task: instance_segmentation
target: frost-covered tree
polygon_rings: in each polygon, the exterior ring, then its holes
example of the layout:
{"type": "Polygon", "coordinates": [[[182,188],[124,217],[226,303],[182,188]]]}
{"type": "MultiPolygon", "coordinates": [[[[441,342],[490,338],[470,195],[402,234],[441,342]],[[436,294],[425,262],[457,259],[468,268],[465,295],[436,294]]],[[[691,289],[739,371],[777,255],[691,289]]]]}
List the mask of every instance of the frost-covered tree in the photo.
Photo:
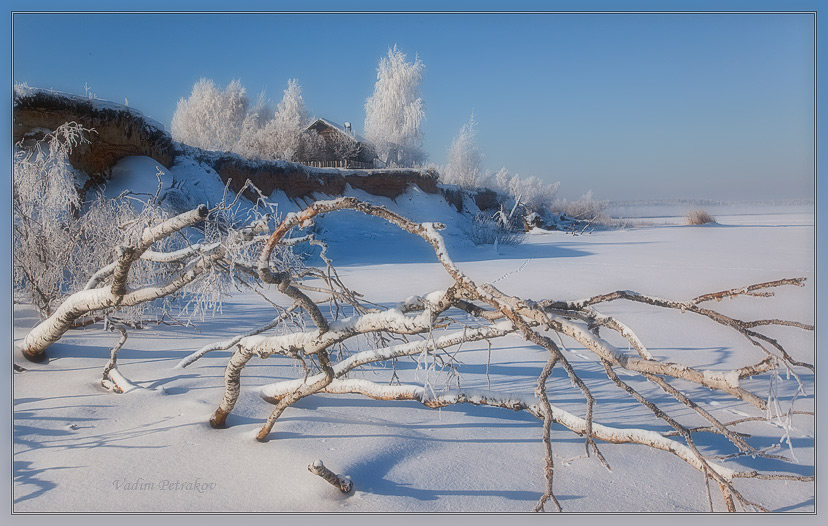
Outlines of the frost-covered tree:
{"type": "Polygon", "coordinates": [[[246,157],[259,159],[265,157],[264,139],[262,131],[273,118],[274,114],[274,110],[268,99],[266,99],[264,92],[261,92],[257,100],[256,104],[249,108],[242,124],[241,133],[233,149],[234,152],[246,157]]]}
{"type": "Polygon", "coordinates": [[[203,78],[196,82],[188,99],[180,98],[171,123],[171,131],[173,139],[188,145],[210,150],[232,151],[242,133],[243,126],[247,113],[249,102],[245,89],[239,80],[233,80],[224,91],[218,88],[212,80],[203,78]]]}
{"type": "Polygon", "coordinates": [[[66,273],[72,270],[73,246],[82,234],[75,216],[80,206],[80,200],[75,187],[74,171],[68,161],[68,156],[72,149],[83,142],[88,142],[84,135],[89,132],[75,123],[67,123],[30,149],[25,149],[19,144],[15,151],[13,168],[14,282],[16,292],[24,293],[43,316],[50,315],[53,303],[60,297],[66,281],[66,273]]]}
{"type": "Polygon", "coordinates": [[[482,165],[483,156],[479,150],[476,140],[477,132],[477,123],[472,113],[468,123],[463,125],[448,150],[448,161],[443,174],[443,181],[449,184],[455,184],[466,189],[472,189],[479,188],[484,185],[485,174],[482,165]]]}
{"type": "Polygon", "coordinates": [[[278,104],[272,119],[268,120],[259,133],[256,147],[259,158],[270,159],[282,159],[290,161],[297,161],[306,160],[308,155],[318,147],[318,138],[304,132],[310,120],[302,95],[302,89],[297,79],[290,79],[283,94],[283,98],[278,104]]]}
{"type": "Polygon", "coordinates": [[[378,156],[389,165],[410,166],[424,161],[426,156],[422,149],[423,138],[422,123],[425,117],[424,104],[421,95],[421,84],[425,67],[417,56],[413,62],[407,62],[406,55],[395,46],[388,51],[388,55],[380,59],[373,95],[366,100],[365,136],[374,144],[378,156]]]}
{"type": "Polygon", "coordinates": [[[269,122],[274,128],[277,140],[277,146],[276,153],[277,157],[288,160],[296,160],[300,149],[301,135],[308,124],[309,118],[302,95],[302,89],[297,79],[290,79],[281,100],[278,105],[273,120],[269,122]]]}
{"type": "Polygon", "coordinates": [[[201,79],[194,86],[190,98],[180,100],[172,121],[172,136],[176,140],[189,145],[210,150],[230,151],[252,159],[300,161],[317,159],[325,149],[325,142],[316,134],[305,131],[310,119],[302,95],[302,88],[296,79],[290,80],[281,100],[274,111],[264,94],[260,94],[255,104],[251,106],[241,82],[236,79],[223,91],[217,87],[211,79],[201,79]]]}
{"type": "MultiPolygon", "coordinates": [[[[165,214],[157,204],[157,196],[144,202],[127,192],[114,200],[99,194],[83,202],[76,189],[76,176],[84,177],[69,164],[68,157],[75,148],[88,141],[87,136],[93,132],[71,121],[61,126],[42,140],[26,147],[18,143],[14,156],[13,184],[14,248],[14,284],[17,295],[32,303],[43,318],[52,314],[54,305],[62,301],[69,292],[83,288],[91,277],[110,260],[117,246],[143,225],[163,220],[165,214]]],[[[164,273],[150,265],[135,265],[131,277],[138,282],[162,277],[164,273]]],[[[169,240],[158,247],[167,248],[182,240],[169,240]]],[[[124,314],[133,318],[141,315],[138,308],[124,314]]]]}

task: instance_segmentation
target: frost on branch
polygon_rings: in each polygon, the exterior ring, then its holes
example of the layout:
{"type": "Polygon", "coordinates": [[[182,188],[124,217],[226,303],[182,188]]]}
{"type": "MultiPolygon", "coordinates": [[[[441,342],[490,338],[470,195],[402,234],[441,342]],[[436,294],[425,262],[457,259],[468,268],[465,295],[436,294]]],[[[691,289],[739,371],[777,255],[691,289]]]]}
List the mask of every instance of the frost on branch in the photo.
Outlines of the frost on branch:
{"type": "MultiPolygon", "coordinates": [[[[300,213],[286,217],[270,237],[258,261],[260,277],[294,299],[316,328],[277,336],[259,335],[241,338],[225,372],[225,395],[210,424],[222,428],[239,397],[241,373],[250,359],[280,355],[310,363],[318,372],[264,386],[261,391],[262,398],[276,406],[257,437],[264,441],[283,412],[300,399],[317,393],[356,394],[379,400],[412,400],[432,409],[457,404],[485,405],[528,412],[544,421],[543,442],[546,448],[546,490],[535,510],[542,510],[549,499],[561,509],[553,490],[553,442],[548,427],[555,424],[584,437],[586,452],[606,465],[599,443],[632,443],[670,453],[697,471],[721,489],[723,506],[729,510],[766,510],[763,506],[744,497],[733,481],[740,478],[772,478],[803,482],[814,480],[808,476],[739,471],[701,453],[693,439],[693,433],[710,432],[722,434],[741,455],[778,457],[751,446],[746,437],[733,429],[738,423],[722,422],[672,385],[677,381],[693,383],[744,401],[770,421],[786,416],[780,413],[764,414],[769,406],[764,398],[741,385],[744,378],[763,375],[781,368],[796,378],[796,369],[813,366],[792,359],[780,343],[761,334],[756,328],[775,325],[813,331],[811,325],[785,320],[738,320],[699,305],[709,300],[757,293],[786,285],[803,286],[804,278],[785,279],[705,295],[686,301],[667,300],[624,290],[580,300],[526,300],[507,294],[488,284],[476,284],[452,262],[436,224],[414,223],[386,209],[347,198],[315,203],[300,213]],[[333,320],[323,317],[317,305],[295,288],[300,284],[272,275],[268,263],[271,251],[292,230],[323,214],[350,208],[387,221],[427,242],[454,283],[448,289],[409,299],[388,310],[361,302],[353,290],[347,293],[359,315],[333,320]],[[383,385],[351,376],[362,367],[406,357],[427,358],[451,365],[456,351],[449,350],[466,342],[490,340],[514,333],[549,352],[549,362],[540,374],[538,391],[532,396],[501,392],[462,389],[438,390],[431,385],[383,385]],[[721,371],[695,367],[654,357],[629,325],[596,310],[600,304],[621,299],[696,314],[730,328],[748,340],[745,365],[737,369],[721,371]],[[567,339],[585,348],[607,372],[607,381],[648,410],[673,430],[663,433],[647,429],[615,427],[596,422],[592,413],[596,398],[554,339],[567,339]],[[640,377],[666,393],[710,425],[691,428],[618,377],[619,371],[640,377]],[[585,417],[552,404],[546,395],[546,384],[554,367],[563,369],[568,384],[585,399],[585,417]],[[374,336],[374,348],[333,358],[332,350],[357,337],[374,336]],[[628,343],[626,349],[614,344],[602,329],[628,343]],[[386,344],[395,335],[417,338],[404,343],[386,344]],[[472,327],[457,314],[472,317],[479,326],[472,327]],[[761,356],[749,358],[757,348],[761,356]]],[[[327,282],[331,296],[347,294],[343,284],[327,282]]]]}
{"type": "MultiPolygon", "coordinates": [[[[792,414],[814,414],[784,406],[772,389],[770,398],[756,390],[757,380],[788,381],[798,394],[804,391],[801,371],[814,371],[813,365],[794,359],[780,340],[762,332],[774,326],[787,331],[813,331],[813,325],[786,319],[743,320],[710,308],[711,301],[745,296],[768,298],[779,287],[803,287],[805,278],[787,278],[703,294],[687,300],[672,300],[624,289],[579,299],[523,299],[471,278],[453,262],[440,233],[441,224],[413,222],[385,208],[345,197],[314,203],[301,212],[285,216],[270,233],[247,233],[247,239],[257,239],[257,245],[246,245],[238,264],[247,279],[264,284],[263,292],[288,297],[293,305],[283,314],[301,320],[293,331],[269,332],[282,318],[199,350],[181,363],[189,363],[210,350],[235,348],[225,370],[223,395],[209,422],[215,428],[223,428],[239,400],[245,366],[252,360],[279,357],[300,363],[304,375],[274,382],[261,388],[261,398],[275,406],[256,437],[261,442],[279,434],[273,431],[282,414],[303,398],[322,393],[358,395],[378,400],[409,400],[431,409],[464,403],[527,412],[543,422],[539,434],[544,450],[542,476],[546,483],[535,510],[540,512],[550,503],[559,510],[563,507],[555,494],[555,435],[565,429],[582,439],[586,455],[610,468],[602,450],[608,444],[632,444],[667,453],[701,474],[699,489],[708,492],[710,507],[733,511],[768,510],[745,494],[752,489],[738,481],[743,478],[804,483],[813,482],[814,476],[746,469],[724,457],[710,456],[695,440],[701,432],[721,435],[740,462],[751,464],[755,458],[789,459],[754,445],[737,427],[744,422],[763,421],[776,425],[782,434],[789,432],[792,414]],[[318,216],[351,209],[388,222],[428,243],[450,279],[450,286],[404,300],[392,308],[374,304],[343,284],[321,240],[291,233],[310,225],[318,216]],[[705,322],[723,326],[743,341],[740,366],[730,369],[693,365],[653,354],[631,324],[600,311],[610,302],[630,302],[700,317],[705,322]],[[461,371],[463,344],[490,341],[509,335],[521,336],[532,348],[526,359],[535,361],[538,348],[547,356],[533,394],[465,388],[454,374],[455,385],[436,386],[430,374],[439,366],[449,371],[461,371]],[[611,425],[596,418],[595,407],[601,400],[590,362],[604,370],[603,387],[613,391],[606,404],[626,400],[641,407],[653,419],[642,427],[611,425]],[[702,406],[687,385],[711,390],[734,401],[748,416],[728,423],[702,406]],[[284,247],[300,241],[321,245],[324,268],[303,268],[277,256],[284,247]],[[397,359],[414,359],[426,377],[418,384],[400,382],[395,367],[397,359]],[[385,385],[359,377],[359,372],[373,365],[389,364],[395,370],[390,384],[385,385]],[[571,389],[581,408],[562,407],[547,395],[550,388],[571,389]],[[571,362],[569,348],[583,349],[587,361],[571,362]],[[712,486],[722,494],[715,500],[708,490],[712,486]],[[310,294],[322,294],[323,300],[313,300],[310,294]]],[[[141,258],[156,237],[194,219],[186,214],[145,231],[137,243],[123,248],[114,264],[117,269],[141,258]]],[[[106,300],[117,293],[122,272],[113,269],[111,281],[71,297],[57,310],[64,316],[77,312],[74,305],[106,300]]],[[[25,341],[35,342],[49,330],[36,328],[25,341]]],[[[212,254],[227,254],[232,243],[225,241],[212,254]]],[[[203,252],[192,263],[194,270],[211,256],[203,252]]],[[[123,299],[142,291],[124,288],[123,299]]],[[[227,265],[225,258],[216,258],[215,265],[227,265]]],[[[47,329],[61,322],[46,320],[47,329]]],[[[332,472],[329,482],[341,480],[332,472]]]]}
{"type": "MultiPolygon", "coordinates": [[[[46,349],[61,338],[68,330],[106,319],[139,326],[144,322],[143,313],[152,306],[159,321],[168,317],[173,308],[191,318],[218,306],[229,285],[250,286],[250,281],[243,278],[255,274],[253,253],[260,249],[271,216],[256,217],[247,225],[235,226],[232,207],[223,202],[212,209],[202,206],[172,217],[151,202],[139,204],[137,211],[131,206],[120,201],[98,198],[100,205],[92,208],[84,217],[91,215],[102,218],[98,230],[112,230],[106,244],[77,245],[94,250],[97,268],[83,265],[75,271],[85,270],[75,282],[83,284],[77,292],[60,298],[60,305],[26,335],[21,345],[22,354],[29,360],[40,361],[44,359],[46,349]]],[[[288,248],[279,252],[287,255],[288,248]]]]}

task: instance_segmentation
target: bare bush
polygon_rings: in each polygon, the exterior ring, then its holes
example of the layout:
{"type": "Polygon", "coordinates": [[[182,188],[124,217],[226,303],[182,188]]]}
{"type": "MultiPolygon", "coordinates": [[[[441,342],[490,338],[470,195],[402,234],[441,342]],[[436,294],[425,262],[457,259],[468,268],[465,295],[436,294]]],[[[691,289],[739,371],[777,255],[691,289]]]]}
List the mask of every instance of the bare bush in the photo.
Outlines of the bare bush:
{"type": "Polygon", "coordinates": [[[520,232],[515,232],[510,229],[500,221],[488,214],[482,212],[475,215],[469,222],[464,231],[471,241],[476,245],[518,245],[524,242],[524,235],[520,232]]]}
{"type": "Polygon", "coordinates": [[[695,209],[688,212],[686,216],[686,221],[688,225],[701,225],[713,223],[717,223],[714,217],[704,210],[700,209],[695,209]]]}

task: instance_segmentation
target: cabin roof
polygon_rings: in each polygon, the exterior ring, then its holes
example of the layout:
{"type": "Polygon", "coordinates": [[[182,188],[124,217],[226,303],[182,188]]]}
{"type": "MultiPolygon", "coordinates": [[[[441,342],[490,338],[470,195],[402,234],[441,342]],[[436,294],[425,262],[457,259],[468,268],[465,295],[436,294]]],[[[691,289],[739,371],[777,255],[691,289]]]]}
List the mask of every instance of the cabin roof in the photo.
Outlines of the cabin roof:
{"type": "Polygon", "coordinates": [[[350,132],[346,130],[344,126],[340,124],[330,120],[323,118],[316,118],[306,129],[311,129],[319,123],[321,123],[342,133],[358,142],[365,144],[370,144],[365,138],[358,134],[352,131],[350,132]]]}

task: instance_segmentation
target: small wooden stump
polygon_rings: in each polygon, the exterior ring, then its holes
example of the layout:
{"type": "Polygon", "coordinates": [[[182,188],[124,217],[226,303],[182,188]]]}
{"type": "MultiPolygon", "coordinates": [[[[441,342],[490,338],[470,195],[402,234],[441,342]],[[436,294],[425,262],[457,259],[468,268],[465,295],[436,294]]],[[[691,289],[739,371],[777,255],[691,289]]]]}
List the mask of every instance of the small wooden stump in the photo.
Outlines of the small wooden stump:
{"type": "Polygon", "coordinates": [[[337,488],[342,492],[346,494],[350,493],[354,487],[350,477],[336,474],[326,467],[321,460],[316,460],[315,462],[308,466],[308,470],[312,473],[319,476],[337,488]]]}

